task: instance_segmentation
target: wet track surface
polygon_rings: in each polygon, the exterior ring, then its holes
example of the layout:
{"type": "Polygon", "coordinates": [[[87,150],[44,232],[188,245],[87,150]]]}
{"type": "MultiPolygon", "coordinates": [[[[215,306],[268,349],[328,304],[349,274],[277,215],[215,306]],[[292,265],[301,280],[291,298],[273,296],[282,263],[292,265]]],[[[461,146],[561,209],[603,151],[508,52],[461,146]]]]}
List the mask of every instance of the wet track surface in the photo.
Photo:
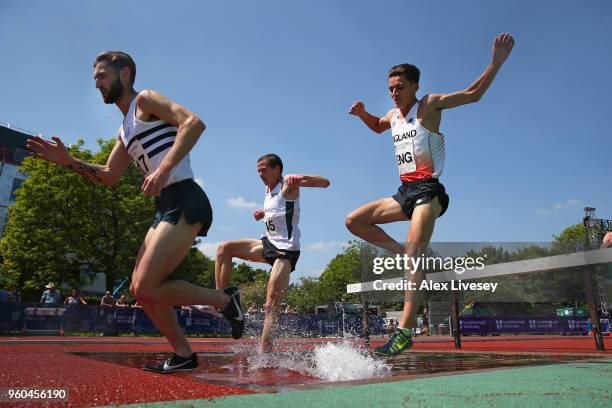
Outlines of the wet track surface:
{"type": "MultiPolygon", "coordinates": [[[[236,341],[229,339],[190,339],[192,346],[199,356],[200,366],[197,372],[162,375],[142,371],[142,364],[165,359],[172,350],[165,340],[157,337],[121,338],[40,336],[42,337],[0,337],[0,384],[6,387],[49,388],[65,388],[69,394],[69,400],[64,402],[3,403],[2,406],[37,407],[44,406],[81,407],[222,397],[241,394],[278,392],[308,388],[323,388],[338,389],[336,385],[380,383],[405,379],[416,380],[483,370],[528,365],[545,367],[548,363],[595,359],[609,359],[612,354],[612,335],[605,338],[607,352],[595,352],[592,337],[548,336],[504,336],[492,338],[464,338],[462,351],[455,352],[452,338],[444,337],[417,338],[414,349],[407,353],[386,361],[392,368],[383,375],[373,378],[341,382],[321,379],[292,368],[297,364],[266,368],[260,364],[255,371],[248,358],[256,346],[256,339],[236,341]]],[[[276,346],[281,353],[296,353],[300,356],[307,356],[320,346],[334,342],[338,343],[340,339],[278,339],[276,346]]],[[[372,348],[382,344],[384,339],[373,339],[372,348]]],[[[347,367],[353,367],[355,360],[347,359],[347,367]]],[[[335,357],[333,352],[324,359],[335,357]]]]}
{"type": "MultiPolygon", "coordinates": [[[[564,363],[575,361],[583,361],[587,359],[584,355],[558,354],[547,355],[526,353],[516,354],[497,353],[431,352],[408,352],[392,358],[375,358],[391,367],[383,374],[367,378],[368,382],[386,381],[403,379],[415,376],[422,377],[427,375],[515,367],[564,363]]],[[[252,357],[244,353],[198,353],[200,365],[196,371],[180,374],[199,382],[226,385],[233,385],[250,389],[254,391],[284,391],[294,389],[312,388],[341,383],[337,381],[328,381],[306,373],[303,364],[295,369],[277,366],[254,367],[252,357]]],[[[78,352],[79,356],[127,367],[138,368],[155,361],[163,361],[169,355],[158,353],[141,353],[107,352],[84,353],[78,352]]],[[[303,352],[301,361],[308,361],[313,353],[303,352]]],[[[276,361],[283,359],[283,353],[276,353],[276,361]]],[[[295,359],[297,355],[293,354],[286,357],[295,359]]]]}

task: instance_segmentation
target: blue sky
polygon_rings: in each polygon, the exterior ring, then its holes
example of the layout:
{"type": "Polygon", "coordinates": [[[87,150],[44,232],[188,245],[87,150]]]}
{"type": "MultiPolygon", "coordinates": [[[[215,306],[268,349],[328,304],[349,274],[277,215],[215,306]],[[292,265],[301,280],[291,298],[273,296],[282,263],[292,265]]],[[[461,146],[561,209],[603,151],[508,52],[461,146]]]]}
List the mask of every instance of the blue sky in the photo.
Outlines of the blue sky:
{"type": "MultiPolygon", "coordinates": [[[[346,114],[353,100],[362,99],[371,113],[382,115],[392,106],[385,86],[388,67],[403,62],[415,63],[422,71],[419,96],[429,92],[452,92],[468,86],[489,63],[493,36],[505,31],[515,35],[515,50],[480,103],[444,112],[441,129],[446,135],[447,163],[442,179],[451,198],[449,210],[438,222],[433,241],[546,241],[569,225],[580,222],[584,205],[596,207],[600,217],[612,218],[610,115],[612,3],[602,0],[583,5],[570,1],[447,1],[427,2],[405,1],[307,1],[167,2],[9,1],[0,1],[0,39],[2,86],[0,121],[62,138],[67,144],[81,138],[93,149],[97,138],[114,138],[122,115],[113,105],[104,105],[92,79],[92,60],[99,51],[112,49],[130,52],[138,66],[136,89],[155,89],[199,114],[209,127],[192,153],[193,169],[211,199],[216,219],[202,249],[211,255],[218,241],[259,236],[263,225],[252,220],[250,204],[263,202],[263,186],[255,170],[255,161],[263,153],[276,152],[284,159],[286,172],[320,173],[332,180],[331,188],[303,190],[301,223],[303,252],[295,276],[316,276],[351,236],[344,226],[344,216],[353,209],[372,200],[394,194],[399,184],[390,134],[374,135],[356,118],[346,114]]],[[[399,241],[405,236],[408,223],[399,223],[386,228],[399,241]]]]}

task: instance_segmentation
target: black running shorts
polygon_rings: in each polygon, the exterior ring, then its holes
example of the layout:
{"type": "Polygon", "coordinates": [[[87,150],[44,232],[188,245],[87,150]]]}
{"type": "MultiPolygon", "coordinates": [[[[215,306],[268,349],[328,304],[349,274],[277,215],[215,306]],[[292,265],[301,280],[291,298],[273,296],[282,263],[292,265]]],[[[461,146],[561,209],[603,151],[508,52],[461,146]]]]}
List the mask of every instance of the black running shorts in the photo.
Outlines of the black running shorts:
{"type": "Polygon", "coordinates": [[[181,215],[184,214],[187,223],[191,225],[201,222],[202,226],[197,236],[206,236],[213,219],[212,207],[205,193],[199,185],[192,179],[186,179],[167,186],[161,190],[161,195],[155,198],[156,212],[154,220],[151,226],[154,230],[160,222],[167,222],[176,225],[180,219],[181,215]]]}
{"type": "Polygon", "coordinates": [[[446,211],[449,204],[449,198],[442,183],[436,178],[429,179],[412,182],[405,182],[398,188],[398,192],[393,197],[400,205],[403,211],[410,220],[416,206],[430,202],[435,197],[437,196],[442,208],[440,215],[441,217],[446,211]]]}
{"type": "Polygon", "coordinates": [[[288,250],[280,249],[276,247],[271,243],[267,237],[263,237],[261,240],[263,245],[263,256],[269,264],[273,266],[276,259],[288,259],[291,264],[291,272],[294,272],[300,254],[300,250],[288,250]]]}

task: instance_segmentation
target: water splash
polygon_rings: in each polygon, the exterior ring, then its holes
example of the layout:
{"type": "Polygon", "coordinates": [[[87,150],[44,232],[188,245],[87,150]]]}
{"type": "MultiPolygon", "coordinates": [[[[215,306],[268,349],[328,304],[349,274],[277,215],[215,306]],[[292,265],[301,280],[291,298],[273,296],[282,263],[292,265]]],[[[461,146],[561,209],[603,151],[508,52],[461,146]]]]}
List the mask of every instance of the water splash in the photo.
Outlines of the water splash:
{"type": "Polygon", "coordinates": [[[248,357],[248,368],[254,371],[269,368],[278,368],[290,370],[309,376],[329,381],[348,381],[382,377],[390,373],[392,366],[374,358],[368,353],[351,342],[345,340],[340,343],[326,343],[315,347],[314,351],[287,351],[271,353],[255,354],[248,357]]]}
{"type": "Polygon", "coordinates": [[[315,348],[314,357],[316,372],[315,376],[330,381],[342,381],[357,380],[384,376],[390,372],[391,366],[379,360],[375,359],[365,351],[357,348],[349,342],[345,341],[339,344],[329,343],[315,348]]]}

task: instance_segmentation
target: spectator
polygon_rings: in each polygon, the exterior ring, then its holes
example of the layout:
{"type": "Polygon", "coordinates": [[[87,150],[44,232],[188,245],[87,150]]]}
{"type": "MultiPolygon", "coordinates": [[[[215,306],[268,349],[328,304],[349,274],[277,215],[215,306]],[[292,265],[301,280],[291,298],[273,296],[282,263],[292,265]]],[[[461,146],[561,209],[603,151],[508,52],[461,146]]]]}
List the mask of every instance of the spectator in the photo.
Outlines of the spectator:
{"type": "Polygon", "coordinates": [[[424,307],[423,311],[422,320],[422,329],[421,333],[428,336],[430,335],[429,328],[429,311],[427,307],[424,307]]]}
{"type": "Polygon", "coordinates": [[[61,294],[56,290],[55,283],[51,282],[45,287],[47,290],[43,292],[40,302],[43,306],[48,307],[53,307],[61,303],[61,294]]]}
{"type": "Polygon", "coordinates": [[[252,314],[259,313],[259,309],[256,304],[257,303],[252,303],[248,310],[247,311],[248,314],[252,314]]]}
{"type": "Polygon", "coordinates": [[[286,314],[297,314],[297,311],[289,304],[287,304],[287,305],[284,312],[286,314]]]}
{"type": "Polygon", "coordinates": [[[112,297],[111,291],[106,291],[104,296],[102,297],[101,302],[101,306],[111,307],[116,305],[116,301],[113,296],[112,297]]]}
{"type": "Polygon", "coordinates": [[[397,325],[397,323],[395,319],[393,318],[389,318],[388,321],[388,323],[386,327],[386,333],[389,337],[395,332],[397,325]]]}
{"type": "Polygon", "coordinates": [[[125,294],[124,294],[120,296],[121,297],[117,300],[116,305],[118,307],[130,307],[130,305],[127,300],[127,298],[125,294]]]}
{"type": "Polygon", "coordinates": [[[75,288],[71,290],[71,295],[66,298],[64,302],[64,304],[71,305],[76,305],[81,304],[86,305],[87,303],[80,295],[75,288]]]}

